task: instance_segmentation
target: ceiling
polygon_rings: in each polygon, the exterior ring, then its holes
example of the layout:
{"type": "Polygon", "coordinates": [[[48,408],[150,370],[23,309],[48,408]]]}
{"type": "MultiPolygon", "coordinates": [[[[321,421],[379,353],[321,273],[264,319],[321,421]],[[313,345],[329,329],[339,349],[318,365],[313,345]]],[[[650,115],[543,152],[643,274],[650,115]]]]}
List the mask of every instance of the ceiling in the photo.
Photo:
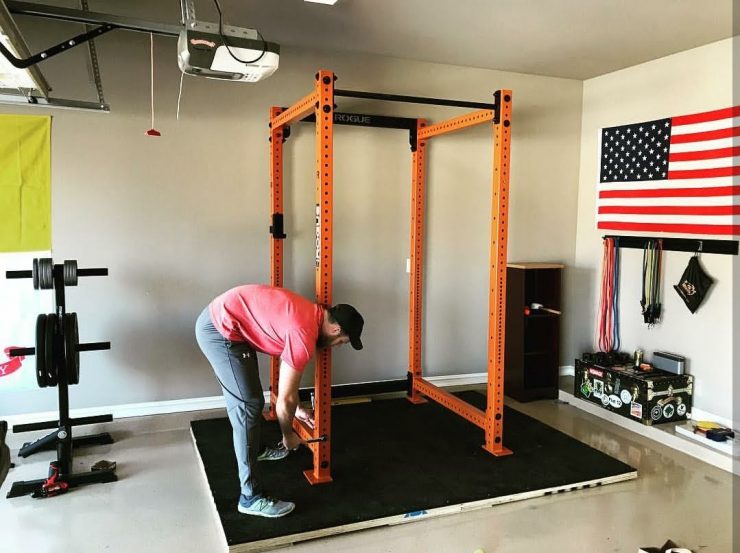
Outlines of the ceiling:
{"type": "MultiPolygon", "coordinates": [[[[417,60],[578,79],[586,79],[730,37],[733,29],[732,0],[339,0],[335,6],[308,3],[301,0],[221,0],[224,13],[231,24],[258,28],[266,38],[281,44],[376,54],[417,60]]],[[[211,0],[200,0],[195,3],[199,18],[216,19],[211,0]]],[[[179,4],[176,0],[167,0],[167,6],[179,4]]]]}
{"type": "MultiPolygon", "coordinates": [[[[266,39],[283,45],[375,54],[425,61],[576,79],[586,79],[723,39],[732,36],[732,0],[339,0],[335,6],[308,3],[301,0],[221,0],[226,23],[259,29],[266,39]]],[[[180,20],[179,0],[89,0],[90,10],[175,24],[180,20]]],[[[217,21],[213,0],[196,0],[197,19],[217,21]]],[[[79,0],[49,0],[40,2],[79,8],[79,0]]]]}

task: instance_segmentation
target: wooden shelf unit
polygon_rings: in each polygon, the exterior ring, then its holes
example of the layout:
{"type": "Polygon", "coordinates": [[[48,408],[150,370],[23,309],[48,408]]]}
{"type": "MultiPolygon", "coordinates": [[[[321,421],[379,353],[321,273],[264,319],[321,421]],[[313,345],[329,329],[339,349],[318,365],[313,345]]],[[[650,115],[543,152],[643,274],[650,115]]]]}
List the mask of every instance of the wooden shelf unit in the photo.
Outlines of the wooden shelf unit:
{"type": "Polygon", "coordinates": [[[519,401],[525,402],[540,399],[553,399],[558,397],[560,329],[560,314],[530,309],[530,315],[525,315],[525,308],[536,302],[546,308],[561,312],[561,281],[563,265],[552,263],[508,263],[507,268],[507,296],[505,369],[505,394],[519,401]]]}

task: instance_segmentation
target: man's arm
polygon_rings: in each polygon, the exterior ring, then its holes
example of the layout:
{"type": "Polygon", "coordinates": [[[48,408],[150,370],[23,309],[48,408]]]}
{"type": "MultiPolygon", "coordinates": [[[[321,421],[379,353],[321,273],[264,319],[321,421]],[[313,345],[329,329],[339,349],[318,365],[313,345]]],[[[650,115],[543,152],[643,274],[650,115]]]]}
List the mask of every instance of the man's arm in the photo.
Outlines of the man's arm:
{"type": "Polygon", "coordinates": [[[293,431],[292,424],[299,401],[298,391],[302,373],[294,369],[289,365],[283,361],[280,366],[278,386],[278,394],[276,404],[276,413],[283,436],[283,443],[287,449],[296,449],[302,442],[299,436],[293,431]]]}

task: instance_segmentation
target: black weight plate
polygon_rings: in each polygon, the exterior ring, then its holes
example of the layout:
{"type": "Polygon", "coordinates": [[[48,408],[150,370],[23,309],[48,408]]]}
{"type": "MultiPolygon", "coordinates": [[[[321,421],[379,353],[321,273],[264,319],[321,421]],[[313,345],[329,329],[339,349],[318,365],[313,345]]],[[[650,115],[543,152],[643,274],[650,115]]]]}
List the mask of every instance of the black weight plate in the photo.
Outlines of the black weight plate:
{"type": "Polygon", "coordinates": [[[33,284],[33,288],[36,290],[40,289],[39,288],[39,274],[38,259],[34,257],[33,261],[32,276],[33,284]]]}
{"type": "Polygon", "coordinates": [[[76,260],[65,260],[63,266],[63,272],[64,284],[68,286],[77,286],[78,282],[77,264],[76,260]]]}
{"type": "Polygon", "coordinates": [[[65,315],[64,324],[65,359],[68,383],[74,385],[79,383],[79,353],[77,348],[79,344],[78,326],[76,313],[69,313],[65,315]]]}
{"type": "Polygon", "coordinates": [[[40,258],[39,261],[39,281],[40,289],[53,289],[53,262],[52,258],[40,258]]]}
{"type": "Polygon", "coordinates": [[[58,325],[58,318],[56,314],[48,314],[46,323],[45,340],[46,378],[48,386],[56,386],[58,379],[58,366],[55,358],[56,351],[55,344],[58,325]]]}
{"type": "Polygon", "coordinates": [[[43,388],[47,386],[46,377],[46,369],[45,365],[46,361],[45,350],[45,342],[46,338],[45,333],[47,314],[40,314],[37,316],[36,327],[36,340],[35,344],[36,372],[37,382],[39,387],[43,388]]]}

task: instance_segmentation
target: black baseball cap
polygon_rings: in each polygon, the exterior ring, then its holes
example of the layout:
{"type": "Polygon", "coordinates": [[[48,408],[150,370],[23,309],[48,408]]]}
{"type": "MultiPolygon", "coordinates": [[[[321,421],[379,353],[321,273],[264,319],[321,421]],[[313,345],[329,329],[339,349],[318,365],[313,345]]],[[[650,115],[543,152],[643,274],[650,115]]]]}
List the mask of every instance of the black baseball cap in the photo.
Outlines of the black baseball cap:
{"type": "Polygon", "coordinates": [[[364,324],[364,319],[354,307],[348,304],[338,304],[328,309],[334,320],[339,324],[343,332],[349,337],[351,345],[356,350],[360,350],[364,348],[360,338],[364,324]]]}

